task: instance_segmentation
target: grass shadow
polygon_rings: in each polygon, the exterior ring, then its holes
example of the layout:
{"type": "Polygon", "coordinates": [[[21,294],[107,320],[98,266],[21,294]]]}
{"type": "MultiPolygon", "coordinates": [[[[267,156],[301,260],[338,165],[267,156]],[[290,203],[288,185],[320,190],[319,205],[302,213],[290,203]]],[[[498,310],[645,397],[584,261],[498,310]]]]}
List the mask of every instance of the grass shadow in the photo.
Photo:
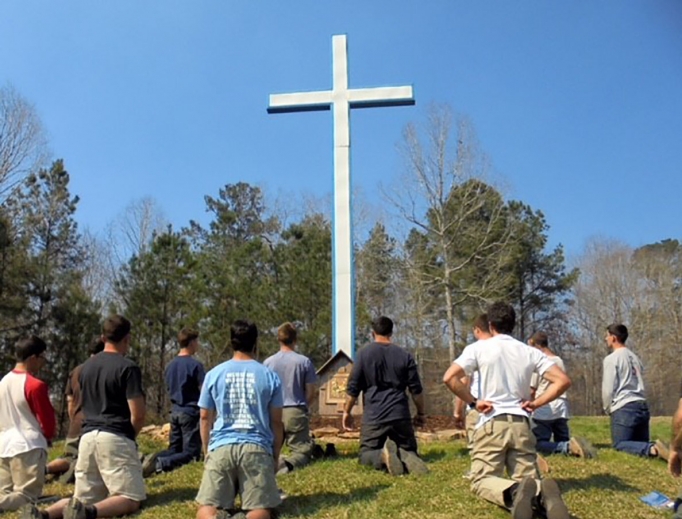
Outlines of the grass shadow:
{"type": "Polygon", "coordinates": [[[625,491],[639,491],[642,490],[625,482],[619,477],[609,473],[601,473],[597,474],[593,474],[587,477],[579,478],[555,478],[561,487],[563,492],[570,490],[586,490],[595,489],[625,491]]]}
{"type": "Polygon", "coordinates": [[[144,503],[144,508],[149,508],[157,506],[161,506],[170,504],[174,502],[192,502],[196,497],[198,489],[197,487],[173,487],[171,488],[167,488],[156,493],[150,493],[144,503]]]}
{"type": "MultiPolygon", "coordinates": [[[[447,453],[442,449],[435,449],[424,452],[420,451],[420,457],[426,462],[434,462],[440,460],[445,457],[446,457],[447,453]]],[[[467,453],[466,449],[462,449],[462,452],[467,453]]],[[[461,455],[464,456],[464,454],[461,455]]]]}
{"type": "Polygon", "coordinates": [[[378,492],[390,486],[388,483],[359,488],[347,493],[324,492],[307,495],[299,495],[289,496],[279,508],[279,517],[307,517],[322,509],[338,506],[343,506],[345,507],[354,503],[373,500],[378,492]]]}

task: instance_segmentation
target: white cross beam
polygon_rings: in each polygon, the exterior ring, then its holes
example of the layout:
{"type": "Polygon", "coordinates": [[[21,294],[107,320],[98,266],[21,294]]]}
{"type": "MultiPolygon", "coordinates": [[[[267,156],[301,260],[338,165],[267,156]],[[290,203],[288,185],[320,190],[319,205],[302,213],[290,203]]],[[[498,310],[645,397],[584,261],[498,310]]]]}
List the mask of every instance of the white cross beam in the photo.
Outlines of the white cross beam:
{"type": "Polygon", "coordinates": [[[334,130],[334,195],[333,230],[333,355],[342,350],[352,359],[354,355],[353,261],[350,172],[350,108],[415,105],[412,86],[353,89],[349,89],[348,72],[347,41],[345,35],[336,35],[332,37],[333,49],[333,90],[270,95],[268,113],[280,113],[329,110],[333,107],[334,130]]]}

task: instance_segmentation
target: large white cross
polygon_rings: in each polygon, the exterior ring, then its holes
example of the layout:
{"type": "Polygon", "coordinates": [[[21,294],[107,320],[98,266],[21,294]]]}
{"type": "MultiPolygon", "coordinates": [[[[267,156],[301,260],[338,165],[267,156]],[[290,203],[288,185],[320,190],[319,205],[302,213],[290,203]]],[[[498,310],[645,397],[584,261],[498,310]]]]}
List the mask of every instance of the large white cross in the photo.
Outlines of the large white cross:
{"type": "Polygon", "coordinates": [[[350,168],[350,109],[389,106],[411,105],[415,103],[411,86],[355,89],[349,89],[348,74],[347,41],[345,35],[336,35],[332,37],[333,51],[333,90],[270,95],[268,113],[279,113],[330,110],[333,106],[334,132],[334,195],[333,230],[333,355],[342,350],[352,359],[354,355],[353,262],[350,168]]]}

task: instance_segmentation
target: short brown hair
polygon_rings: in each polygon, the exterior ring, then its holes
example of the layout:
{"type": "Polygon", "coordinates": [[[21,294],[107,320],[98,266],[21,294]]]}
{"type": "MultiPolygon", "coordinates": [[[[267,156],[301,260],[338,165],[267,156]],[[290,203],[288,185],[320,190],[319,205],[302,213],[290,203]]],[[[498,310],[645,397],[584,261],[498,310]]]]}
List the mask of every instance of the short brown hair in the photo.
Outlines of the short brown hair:
{"type": "Polygon", "coordinates": [[[103,324],[102,334],[107,341],[116,344],[120,342],[130,333],[131,327],[131,322],[123,316],[118,314],[113,314],[106,318],[103,324]]]}
{"type": "Polygon", "coordinates": [[[536,346],[547,348],[548,346],[548,336],[545,332],[541,331],[537,331],[531,336],[530,341],[536,346]]]}
{"type": "Polygon", "coordinates": [[[613,323],[607,327],[607,332],[612,335],[617,339],[620,344],[625,344],[629,335],[627,327],[625,325],[617,323],[613,323]]]}
{"type": "Polygon", "coordinates": [[[490,333],[488,319],[486,312],[481,314],[477,315],[473,321],[473,327],[478,329],[485,333],[490,333]]]}
{"type": "Polygon", "coordinates": [[[187,348],[191,343],[193,341],[199,337],[199,332],[193,329],[189,328],[183,328],[178,335],[178,342],[181,348],[187,348]]]}
{"type": "Polygon", "coordinates": [[[289,322],[284,322],[278,329],[277,334],[278,342],[289,346],[295,343],[297,339],[297,331],[293,324],[289,322]]]}

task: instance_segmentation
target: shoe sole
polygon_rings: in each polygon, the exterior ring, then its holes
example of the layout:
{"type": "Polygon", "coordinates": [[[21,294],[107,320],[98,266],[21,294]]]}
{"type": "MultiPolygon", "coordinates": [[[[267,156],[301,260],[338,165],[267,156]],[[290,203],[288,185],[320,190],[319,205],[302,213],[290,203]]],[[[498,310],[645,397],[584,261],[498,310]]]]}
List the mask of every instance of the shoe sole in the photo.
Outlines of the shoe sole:
{"type": "Polygon", "coordinates": [[[537,490],[537,484],[533,478],[525,477],[519,484],[515,498],[512,506],[511,513],[512,519],[533,519],[533,511],[532,502],[537,490]]]}
{"type": "Polygon", "coordinates": [[[405,467],[407,474],[423,475],[427,474],[429,470],[426,464],[416,453],[399,448],[400,458],[405,467]]]}
{"type": "Polygon", "coordinates": [[[398,455],[398,449],[395,442],[387,438],[382,451],[382,459],[389,473],[394,476],[403,475],[404,473],[404,467],[398,455]]]}
{"type": "Polygon", "coordinates": [[[577,449],[579,453],[578,456],[586,459],[590,459],[597,458],[597,452],[590,442],[584,438],[578,437],[574,437],[570,439],[570,446],[569,450],[577,449]]]}
{"type": "Polygon", "coordinates": [[[669,453],[670,451],[667,445],[660,440],[656,440],[654,445],[657,451],[657,457],[667,462],[669,457],[669,453]]]}
{"type": "Polygon", "coordinates": [[[542,500],[544,504],[547,519],[570,519],[570,515],[561,495],[561,492],[555,480],[551,479],[543,479],[541,482],[541,490],[542,500]]]}

